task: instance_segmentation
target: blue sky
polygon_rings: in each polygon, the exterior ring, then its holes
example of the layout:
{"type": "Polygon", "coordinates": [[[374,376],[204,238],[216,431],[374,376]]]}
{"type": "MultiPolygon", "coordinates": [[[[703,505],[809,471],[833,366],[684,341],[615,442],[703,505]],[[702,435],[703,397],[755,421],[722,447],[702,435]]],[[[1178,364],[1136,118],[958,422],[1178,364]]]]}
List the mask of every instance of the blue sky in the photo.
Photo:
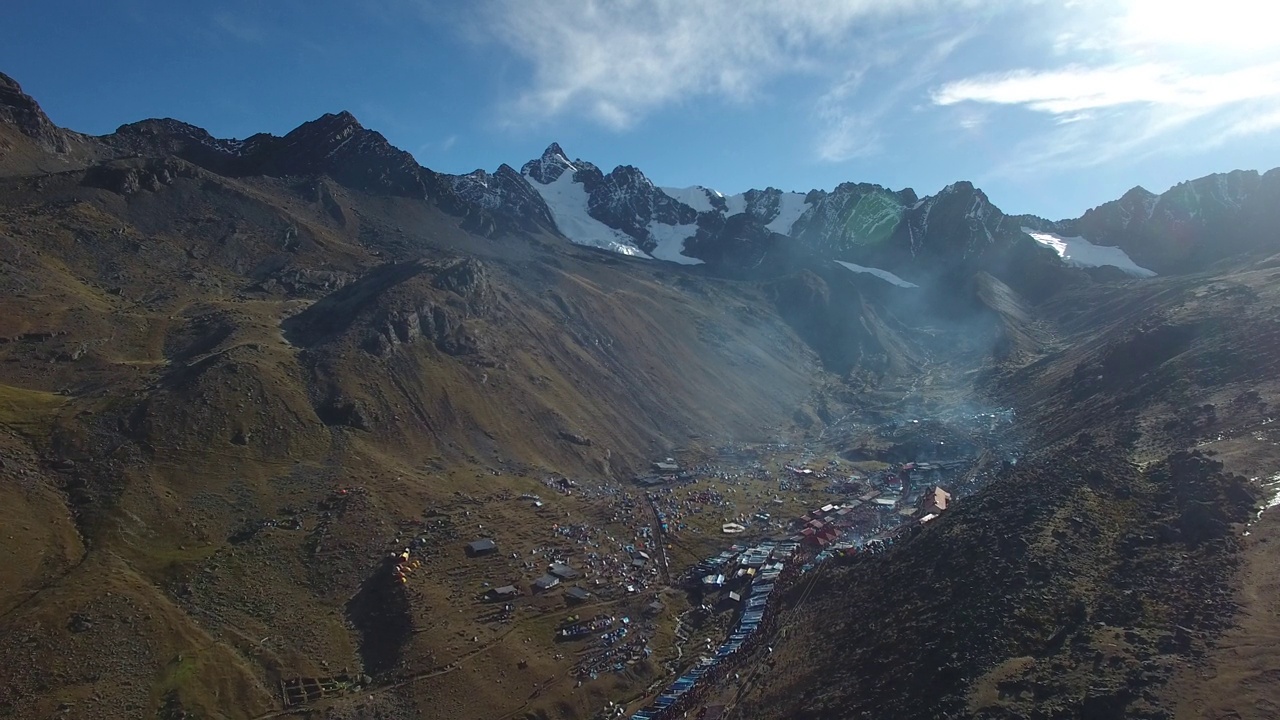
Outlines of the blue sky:
{"type": "Polygon", "coordinates": [[[319,114],[346,109],[433,170],[456,173],[525,162],[555,139],[572,155],[601,165],[636,164],[658,185],[706,185],[727,193],[768,186],[800,191],[860,180],[928,194],[957,179],[973,180],[1006,212],[1070,218],[1139,184],[1159,193],[1178,181],[1238,168],[1266,170],[1280,165],[1280,12],[1257,0],[1059,0],[808,0],[789,4],[775,0],[378,0],[185,3],[125,0],[109,3],[48,0],[9,7],[0,34],[0,70],[16,78],[59,125],[96,135],[145,117],[177,117],[224,137],[243,137],[261,131],[282,134],[319,114]]]}

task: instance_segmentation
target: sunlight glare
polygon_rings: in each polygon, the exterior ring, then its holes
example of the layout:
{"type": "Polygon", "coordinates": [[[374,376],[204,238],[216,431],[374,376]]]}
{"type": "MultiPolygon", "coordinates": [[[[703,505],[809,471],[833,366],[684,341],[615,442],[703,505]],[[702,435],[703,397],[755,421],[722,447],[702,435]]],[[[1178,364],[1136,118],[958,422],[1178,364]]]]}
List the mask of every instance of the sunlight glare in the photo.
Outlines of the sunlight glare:
{"type": "Polygon", "coordinates": [[[1167,49],[1203,50],[1233,54],[1280,49],[1280,35],[1275,31],[1280,24],[1280,5],[1256,0],[1215,0],[1211,3],[1200,0],[1129,0],[1122,19],[1123,34],[1127,41],[1138,46],[1167,49]]]}

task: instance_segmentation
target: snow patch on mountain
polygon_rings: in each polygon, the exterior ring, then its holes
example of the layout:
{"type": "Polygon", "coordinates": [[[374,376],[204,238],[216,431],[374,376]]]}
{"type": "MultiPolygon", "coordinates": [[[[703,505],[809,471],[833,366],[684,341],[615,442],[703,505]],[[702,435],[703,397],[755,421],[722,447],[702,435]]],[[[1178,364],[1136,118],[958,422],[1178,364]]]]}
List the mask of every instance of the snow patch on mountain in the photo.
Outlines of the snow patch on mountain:
{"type": "Polygon", "coordinates": [[[789,235],[793,226],[806,209],[805,194],[792,192],[783,192],[779,198],[778,214],[765,226],[772,232],[789,235]]]}
{"type": "Polygon", "coordinates": [[[696,222],[684,225],[670,225],[654,221],[648,227],[651,238],[657,244],[651,253],[653,258],[666,261],[689,265],[703,264],[704,261],[682,254],[685,241],[695,235],[697,230],[696,222]]]}
{"type": "Polygon", "coordinates": [[[1076,267],[1089,267],[1112,266],[1137,277],[1154,277],[1157,273],[1138,265],[1121,248],[1095,245],[1081,237],[1065,237],[1050,233],[1036,231],[1023,226],[1022,231],[1031,237],[1038,243],[1055,251],[1065,264],[1076,267]]]}
{"type": "Polygon", "coordinates": [[[906,288],[918,288],[918,285],[911,283],[888,271],[882,269],[867,267],[848,262],[836,260],[838,264],[856,273],[863,273],[870,274],[896,286],[906,288]]]}
{"type": "Polygon", "coordinates": [[[726,204],[726,217],[732,216],[743,213],[747,211],[747,202],[744,194],[740,193],[735,195],[728,196],[724,196],[726,204]]]}
{"type": "Polygon", "coordinates": [[[582,185],[573,181],[573,173],[562,171],[555,180],[546,184],[535,182],[530,183],[541,196],[549,209],[556,226],[565,237],[576,244],[597,247],[632,256],[649,257],[635,245],[633,237],[609,227],[589,214],[587,193],[582,185]]]}
{"type": "Polygon", "coordinates": [[[715,211],[710,199],[712,194],[719,197],[723,197],[720,193],[701,186],[693,186],[685,188],[659,187],[658,189],[668,196],[692,208],[699,213],[715,211]]]}

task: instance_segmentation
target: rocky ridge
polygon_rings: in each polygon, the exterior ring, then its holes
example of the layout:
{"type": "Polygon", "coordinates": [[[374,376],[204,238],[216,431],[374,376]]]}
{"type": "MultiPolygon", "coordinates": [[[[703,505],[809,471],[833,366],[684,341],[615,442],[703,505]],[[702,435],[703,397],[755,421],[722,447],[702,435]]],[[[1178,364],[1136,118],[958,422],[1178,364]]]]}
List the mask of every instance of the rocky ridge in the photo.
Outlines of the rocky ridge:
{"type": "Polygon", "coordinates": [[[729,196],[702,187],[658,188],[635,166],[620,166],[607,174],[585,159],[570,160],[561,146],[553,142],[541,156],[524,164],[518,178],[510,173],[505,185],[469,195],[492,212],[544,218],[555,215],[550,206],[544,213],[532,195],[517,186],[522,179],[543,196],[543,206],[561,202],[538,189],[556,183],[572,183],[585,198],[585,215],[602,227],[585,229],[579,222],[558,229],[574,242],[681,262],[703,262],[720,269],[748,267],[759,257],[734,257],[735,248],[758,247],[771,235],[779,235],[786,252],[886,269],[909,280],[982,270],[1015,284],[1037,253],[1048,256],[1034,262],[1050,262],[1052,251],[1036,243],[1021,230],[1025,226],[1085,239],[1094,244],[1118,248],[1133,255],[1136,263],[1163,273],[1191,272],[1209,262],[1275,247],[1275,237],[1260,230],[1272,223],[1270,198],[1280,191],[1280,173],[1233,172],[1189,181],[1157,197],[1139,188],[1076,219],[1051,221],[1029,216],[1007,217],[981,190],[962,180],[921,198],[910,188],[896,191],[868,183],[844,183],[830,191],[788,192],[770,188],[729,196]],[[659,238],[666,238],[668,246],[659,250],[659,238]],[[729,226],[730,217],[745,216],[729,226]]]}
{"type": "Polygon", "coordinates": [[[1052,255],[1020,230],[1028,226],[1123,249],[1139,264],[1161,273],[1191,272],[1229,257],[1276,247],[1274,228],[1280,203],[1280,172],[1235,171],[1183,183],[1158,196],[1138,188],[1075,219],[1052,221],[1031,217],[1008,218],[981,190],[966,182],[955,182],[933,195],[920,197],[910,188],[896,191],[868,183],[844,183],[833,189],[797,193],[768,188],[728,197],[707,188],[659,188],[636,166],[622,165],[607,173],[588,160],[572,160],[557,142],[516,171],[510,166],[458,176],[442,175],[420,166],[412,156],[390,145],[381,134],[364,128],[349,112],[326,114],[280,137],[260,134],[241,140],[217,139],[201,128],[171,118],[128,123],[109,135],[91,139],[56,127],[14,80],[0,77],[0,117],[37,147],[90,164],[107,160],[170,155],[226,177],[328,177],[350,189],[426,200],[465,220],[470,231],[482,234],[559,232],[574,242],[686,264],[705,263],[732,274],[760,259],[735,257],[735,250],[770,245],[778,252],[881,268],[913,282],[955,272],[986,271],[1015,286],[1036,254],[1052,255]]]}

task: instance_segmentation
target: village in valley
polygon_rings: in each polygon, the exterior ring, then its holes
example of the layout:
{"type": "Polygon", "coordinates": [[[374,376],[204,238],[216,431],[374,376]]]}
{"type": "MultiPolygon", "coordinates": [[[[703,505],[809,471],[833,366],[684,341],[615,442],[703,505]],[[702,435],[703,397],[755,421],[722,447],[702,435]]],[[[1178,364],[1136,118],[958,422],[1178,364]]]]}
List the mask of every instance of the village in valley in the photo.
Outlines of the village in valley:
{"type": "MultiPolygon", "coordinates": [[[[914,420],[881,425],[872,434],[887,442],[868,459],[866,449],[840,452],[789,444],[730,444],[707,451],[687,450],[654,459],[649,472],[623,482],[517,471],[491,495],[455,494],[453,502],[424,509],[420,520],[404,524],[379,566],[348,605],[348,616],[362,634],[369,675],[286,679],[280,686],[285,709],[300,709],[334,696],[433,681],[451,673],[474,673],[476,682],[528,687],[527,711],[543,699],[573,697],[600,717],[630,717],[643,720],[683,716],[715,717],[733,702],[732,684],[723,682],[746,655],[768,654],[783,591],[828,561],[883,549],[904,531],[939,519],[1017,455],[1008,437],[1013,418],[1006,412],[974,415],[964,424],[914,420]]],[[[360,486],[336,488],[324,517],[335,523],[363,501],[360,486]]]]}

